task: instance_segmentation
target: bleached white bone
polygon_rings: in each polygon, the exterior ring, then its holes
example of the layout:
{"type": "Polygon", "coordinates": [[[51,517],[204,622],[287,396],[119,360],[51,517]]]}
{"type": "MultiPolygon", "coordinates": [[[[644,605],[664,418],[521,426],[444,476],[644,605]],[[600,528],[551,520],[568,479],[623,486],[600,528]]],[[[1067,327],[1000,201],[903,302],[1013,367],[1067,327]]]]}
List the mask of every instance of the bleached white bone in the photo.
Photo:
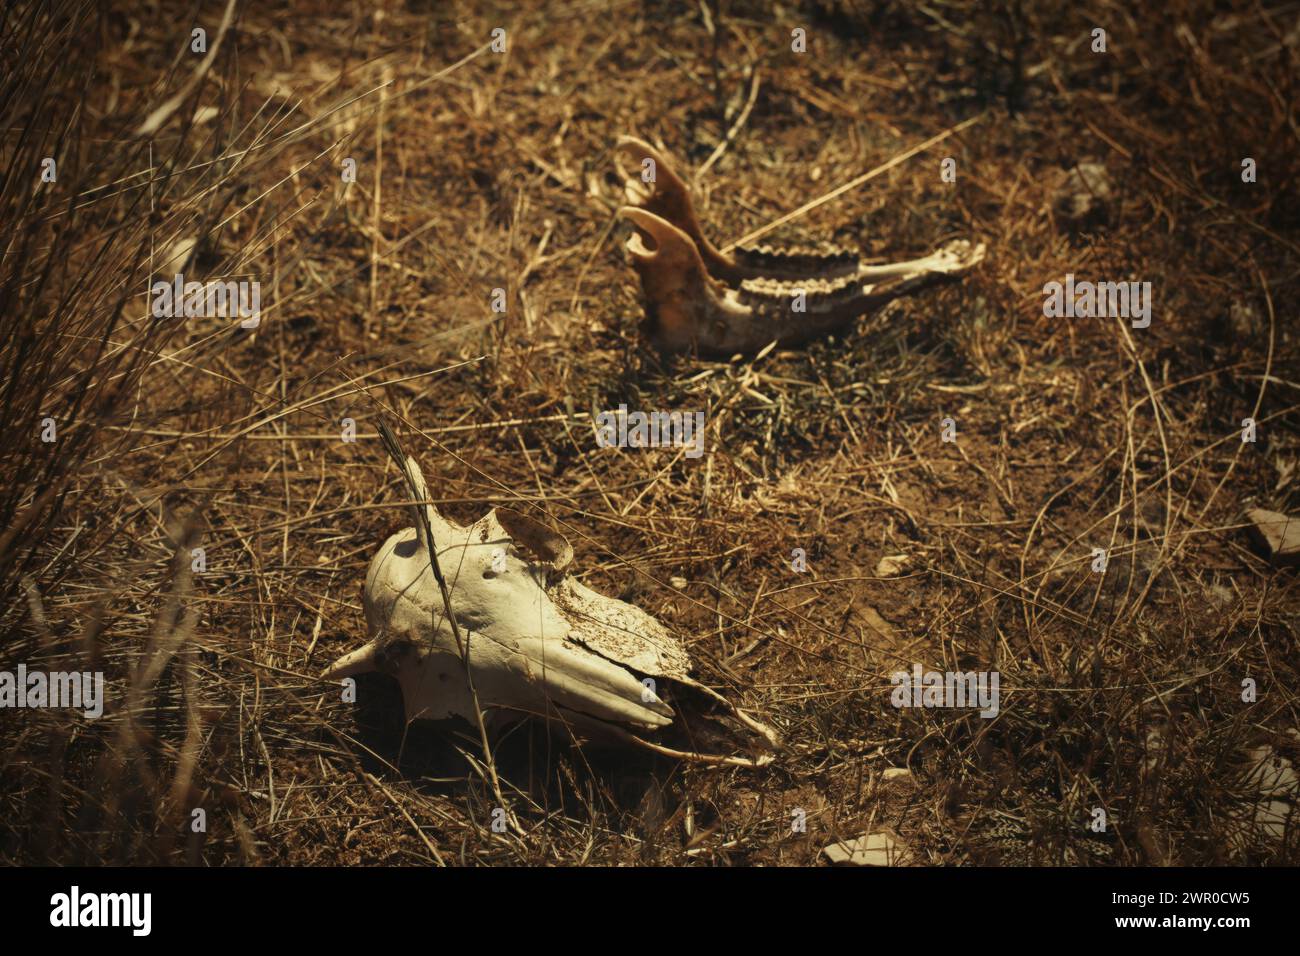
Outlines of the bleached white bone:
{"type": "MultiPolygon", "coordinates": [[[[385,672],[399,681],[408,720],[458,717],[474,722],[475,706],[462,659],[429,558],[429,544],[417,508],[423,508],[467,656],[479,705],[489,726],[530,714],[555,719],[581,735],[628,741],[662,752],[710,763],[755,766],[770,760],[682,752],[643,740],[639,734],[667,728],[678,717],[673,707],[641,681],[653,677],[659,690],[676,682],[703,694],[756,734],[758,744],[773,750],[780,746],[777,734],[689,676],[690,662],[684,646],[661,622],[635,606],[587,588],[568,573],[573,551],[565,538],[512,509],[496,508],[467,527],[443,518],[431,504],[411,506],[415,526],[392,535],[370,562],[363,597],[370,643],[338,659],[321,677],[332,680],[370,671],[385,672]]],[[[414,459],[407,457],[406,468],[418,501],[429,502],[427,486],[414,459]]]]}

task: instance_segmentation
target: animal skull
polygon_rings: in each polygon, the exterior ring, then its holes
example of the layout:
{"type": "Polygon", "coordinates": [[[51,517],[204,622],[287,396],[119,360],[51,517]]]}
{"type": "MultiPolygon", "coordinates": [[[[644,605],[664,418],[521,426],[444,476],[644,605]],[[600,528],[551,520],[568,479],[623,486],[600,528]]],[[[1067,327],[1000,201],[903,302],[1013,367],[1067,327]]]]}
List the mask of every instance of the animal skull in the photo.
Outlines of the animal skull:
{"type": "MultiPolygon", "coordinates": [[[[475,696],[488,726],[529,715],[547,717],[588,738],[624,740],[666,754],[708,763],[757,766],[772,759],[708,755],[658,745],[638,735],[671,727],[679,717],[664,691],[685,689],[745,728],[765,750],[779,747],[777,734],[689,676],[690,662],[685,648],[660,622],[634,605],[592,591],[568,573],[573,553],[568,541],[536,521],[510,509],[498,507],[467,527],[443,518],[431,504],[423,505],[433,542],[429,542],[416,506],[414,526],[392,535],[370,562],[363,599],[370,640],[365,646],[338,659],[321,677],[333,680],[369,671],[385,672],[400,682],[407,719],[476,718],[475,696]],[[462,657],[430,561],[430,543],[435,549],[468,658],[462,657]]],[[[418,500],[427,502],[429,494],[414,458],[406,458],[407,477],[418,500]]]]}

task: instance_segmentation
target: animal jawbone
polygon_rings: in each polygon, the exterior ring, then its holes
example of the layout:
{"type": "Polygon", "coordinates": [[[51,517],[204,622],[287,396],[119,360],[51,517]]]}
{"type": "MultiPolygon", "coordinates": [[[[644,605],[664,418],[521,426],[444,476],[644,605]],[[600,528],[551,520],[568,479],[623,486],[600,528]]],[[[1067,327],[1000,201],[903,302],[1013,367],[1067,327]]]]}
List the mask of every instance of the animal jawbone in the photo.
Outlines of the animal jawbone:
{"type": "Polygon", "coordinates": [[[783,346],[796,345],[839,329],[894,300],[964,274],[984,259],[985,246],[955,239],[920,259],[877,265],[864,265],[853,251],[827,244],[811,249],[787,249],[762,245],[721,252],[704,236],[684,181],[677,175],[667,157],[642,140],[626,136],[619,139],[616,155],[655,172],[653,177],[631,174],[624,185],[627,204],[619,213],[635,227],[625,249],[640,280],[646,304],[651,337],[660,348],[726,355],[756,351],[773,342],[783,346]]]}

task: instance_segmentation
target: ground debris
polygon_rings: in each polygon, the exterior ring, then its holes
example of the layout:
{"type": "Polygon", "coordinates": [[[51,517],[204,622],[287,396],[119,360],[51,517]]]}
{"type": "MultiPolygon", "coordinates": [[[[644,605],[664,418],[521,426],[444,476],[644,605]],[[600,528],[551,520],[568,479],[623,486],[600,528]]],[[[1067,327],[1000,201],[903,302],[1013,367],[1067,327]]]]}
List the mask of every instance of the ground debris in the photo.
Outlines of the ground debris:
{"type": "Polygon", "coordinates": [[[873,832],[851,840],[830,844],[821,851],[833,865],[876,866],[895,866],[906,865],[910,858],[910,854],[906,846],[885,832],[873,832]]]}
{"type": "Polygon", "coordinates": [[[1112,195],[1110,176],[1103,164],[1092,162],[1083,162],[1068,170],[1063,176],[1052,197],[1052,208],[1059,222],[1071,225],[1082,225],[1102,219],[1112,195]]]}
{"type": "Polygon", "coordinates": [[[1293,562],[1300,559],[1300,518],[1294,518],[1284,514],[1263,509],[1252,509],[1247,512],[1247,517],[1252,523],[1251,531],[1255,536],[1267,549],[1272,559],[1278,562],[1293,562]]]}
{"type": "Polygon", "coordinates": [[[875,576],[880,577],[893,577],[902,574],[910,562],[910,557],[906,555],[883,556],[878,562],[875,568],[875,576]]]}

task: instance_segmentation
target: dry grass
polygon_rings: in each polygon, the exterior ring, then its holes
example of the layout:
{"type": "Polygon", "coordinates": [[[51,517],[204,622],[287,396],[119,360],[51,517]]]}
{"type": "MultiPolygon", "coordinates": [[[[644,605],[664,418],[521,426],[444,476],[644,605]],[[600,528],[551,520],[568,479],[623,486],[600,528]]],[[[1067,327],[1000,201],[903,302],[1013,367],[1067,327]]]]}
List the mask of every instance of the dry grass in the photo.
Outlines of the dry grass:
{"type": "Polygon", "coordinates": [[[1279,843],[1232,822],[1254,800],[1242,782],[1242,748],[1265,743],[1298,758],[1296,578],[1261,559],[1241,531],[1245,506],[1297,511],[1297,76],[1294,5],[1180,3],[1172,5],[971,3],[727,4],[551,3],[497,5],[273,3],[241,5],[208,73],[152,138],[134,132],[195,71],[191,26],[217,33],[223,2],[102,16],[70,0],[5,8],[2,323],[5,482],[0,494],[3,667],[103,668],[112,691],[103,720],[24,710],[0,721],[0,857],[9,863],[812,863],[827,842],[888,826],[926,863],[1179,864],[1297,862],[1295,825],[1279,843]],[[592,584],[649,609],[687,638],[701,676],[781,726],[791,746],[768,771],[719,771],[569,748],[527,725],[493,743],[495,761],[520,832],[495,833],[476,731],[402,725],[396,685],[375,677],[354,708],[314,675],[364,636],[358,589],[370,554],[403,519],[404,487],[375,433],[381,414],[395,421],[447,511],[462,521],[506,500],[563,528],[592,584]],[[798,351],[720,362],[648,354],[635,333],[641,312],[613,213],[622,194],[609,149],[624,131],[660,141],[691,170],[709,230],[730,241],[981,112],[981,122],[780,228],[774,240],[842,240],[878,260],[918,254],[957,234],[988,242],[988,261],[968,280],[859,322],[852,334],[798,351]],[[144,289],[178,239],[198,240],[189,272],[263,282],[263,322],[251,333],[214,319],[149,319],[144,289]],[[589,414],[619,405],[707,411],[708,454],[597,450],[589,414]],[[909,665],[1001,671],[1002,714],[894,710],[887,675],[909,665]],[[1153,283],[1152,327],[1042,317],[1042,284],[1067,274],[1153,283]],[[1118,190],[1105,221],[1070,232],[1048,210],[1059,173],[1085,158],[1105,163],[1118,190]],[[903,576],[876,576],[882,555],[909,555],[903,576]],[[1089,30],[1107,27],[1111,54],[1089,52],[1089,30]],[[37,184],[43,156],[58,158],[58,183],[37,184]],[[957,186],[939,181],[938,159],[957,158],[957,186]],[[508,29],[509,53],[484,48],[495,26],[508,29]],[[790,53],[792,27],[808,29],[809,53],[790,53]],[[55,445],[38,441],[43,416],[59,423],[55,445]],[[1091,572],[1091,548],[1110,550],[1106,574],[1091,572]],[[1248,415],[1261,423],[1256,445],[1238,439],[1248,415]],[[1259,183],[1240,182],[1244,156],[1258,160],[1259,183]],[[1106,833],[1088,830],[1093,806],[1110,814],[1106,833]],[[939,441],[944,416],[957,419],[958,443],[939,441]],[[810,571],[790,571],[792,548],[806,548],[810,571]],[[190,832],[193,808],[207,810],[208,832],[190,832]],[[495,287],[507,290],[507,314],[490,311],[495,287]],[[340,181],[343,158],[357,160],[357,182],[340,181]],[[807,812],[807,834],[791,833],[792,810],[807,812]],[[1246,677],[1259,682],[1258,702],[1240,700],[1246,677]],[[341,441],[341,419],[355,419],[358,441],[341,441]],[[189,573],[196,544],[207,571],[189,573]]]}

